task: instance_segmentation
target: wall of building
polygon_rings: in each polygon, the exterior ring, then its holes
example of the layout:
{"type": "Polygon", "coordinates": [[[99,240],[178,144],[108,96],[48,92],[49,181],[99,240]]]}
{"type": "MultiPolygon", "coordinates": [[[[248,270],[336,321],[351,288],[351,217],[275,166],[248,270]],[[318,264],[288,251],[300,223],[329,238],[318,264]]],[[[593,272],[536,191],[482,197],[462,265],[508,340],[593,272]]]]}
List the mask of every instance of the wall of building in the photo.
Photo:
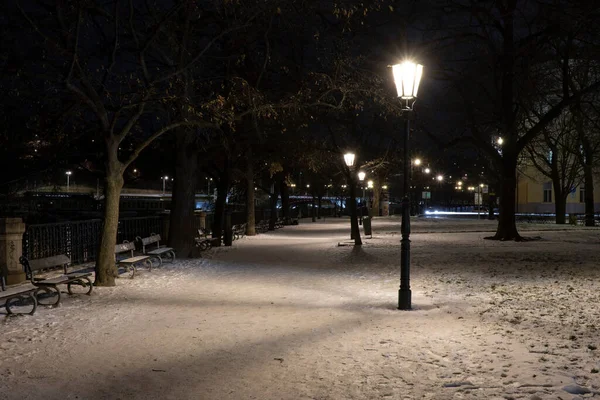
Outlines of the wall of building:
{"type": "MultiPolygon", "coordinates": [[[[516,207],[517,213],[555,213],[555,194],[554,189],[551,184],[551,179],[543,175],[532,166],[528,166],[521,169],[518,174],[517,193],[517,200],[516,207]],[[547,183],[552,189],[552,202],[544,202],[544,187],[547,183]]],[[[574,192],[570,193],[567,199],[566,210],[568,214],[572,213],[581,214],[585,213],[585,205],[580,196],[581,186],[578,186],[574,192]]],[[[594,183],[595,212],[600,214],[600,176],[597,176],[594,183]]]]}

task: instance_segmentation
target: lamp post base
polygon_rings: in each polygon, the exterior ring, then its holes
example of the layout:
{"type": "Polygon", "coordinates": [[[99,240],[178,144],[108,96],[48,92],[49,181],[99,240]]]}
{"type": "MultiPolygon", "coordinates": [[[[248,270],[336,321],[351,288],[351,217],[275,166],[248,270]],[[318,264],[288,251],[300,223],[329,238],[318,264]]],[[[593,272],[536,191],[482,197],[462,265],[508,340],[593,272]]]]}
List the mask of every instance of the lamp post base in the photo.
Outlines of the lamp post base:
{"type": "Polygon", "coordinates": [[[398,309],[401,310],[411,310],[411,290],[409,289],[400,289],[398,293],[398,309]]]}

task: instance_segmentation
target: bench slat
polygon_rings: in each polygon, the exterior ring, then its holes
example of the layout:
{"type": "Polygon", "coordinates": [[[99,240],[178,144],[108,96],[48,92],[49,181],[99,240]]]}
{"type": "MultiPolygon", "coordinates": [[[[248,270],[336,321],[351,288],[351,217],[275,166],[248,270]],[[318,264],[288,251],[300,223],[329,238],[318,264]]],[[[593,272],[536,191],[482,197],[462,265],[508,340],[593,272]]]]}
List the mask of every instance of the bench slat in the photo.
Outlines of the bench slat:
{"type": "Polygon", "coordinates": [[[41,259],[29,260],[29,265],[32,271],[44,269],[59,266],[63,266],[70,263],[69,257],[65,255],[58,255],[41,259]]]}
{"type": "Polygon", "coordinates": [[[69,278],[78,278],[85,277],[93,275],[92,274],[88,272],[75,272],[66,274],[69,278]]]}
{"type": "Polygon", "coordinates": [[[135,244],[134,242],[131,242],[127,243],[117,244],[115,247],[115,253],[121,253],[123,252],[135,250],[135,244]]]}
{"type": "Polygon", "coordinates": [[[52,278],[40,280],[36,282],[37,284],[44,285],[53,285],[62,284],[67,282],[71,279],[68,276],[64,275],[61,276],[52,278]]]}
{"type": "Polygon", "coordinates": [[[150,258],[147,256],[135,256],[137,257],[133,257],[121,260],[118,260],[117,263],[130,264],[145,260],[150,258]]]}
{"type": "Polygon", "coordinates": [[[161,236],[159,235],[154,235],[144,238],[142,238],[142,242],[144,246],[159,242],[161,240],[161,236]]]}
{"type": "Polygon", "coordinates": [[[1,291],[0,289],[0,298],[10,297],[17,294],[22,293],[27,293],[33,291],[34,291],[38,288],[32,284],[24,284],[26,285],[21,285],[14,287],[9,287],[5,289],[7,290],[1,291]]]}
{"type": "Polygon", "coordinates": [[[149,251],[145,254],[158,255],[163,254],[163,253],[172,251],[174,249],[169,247],[163,247],[165,248],[161,248],[150,251],[149,251]]]}

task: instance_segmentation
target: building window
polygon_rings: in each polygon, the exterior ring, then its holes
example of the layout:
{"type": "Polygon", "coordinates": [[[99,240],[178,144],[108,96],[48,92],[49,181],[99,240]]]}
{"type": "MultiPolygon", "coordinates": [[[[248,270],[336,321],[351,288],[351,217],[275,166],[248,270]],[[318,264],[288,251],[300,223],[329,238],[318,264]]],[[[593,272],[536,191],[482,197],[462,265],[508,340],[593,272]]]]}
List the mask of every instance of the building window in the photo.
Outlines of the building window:
{"type": "Polygon", "coordinates": [[[552,201],[552,183],[550,182],[546,183],[544,183],[543,188],[543,202],[546,203],[551,203],[552,201]]]}
{"type": "Polygon", "coordinates": [[[579,199],[580,203],[584,203],[585,201],[585,188],[582,184],[580,187],[579,194],[579,199]]]}

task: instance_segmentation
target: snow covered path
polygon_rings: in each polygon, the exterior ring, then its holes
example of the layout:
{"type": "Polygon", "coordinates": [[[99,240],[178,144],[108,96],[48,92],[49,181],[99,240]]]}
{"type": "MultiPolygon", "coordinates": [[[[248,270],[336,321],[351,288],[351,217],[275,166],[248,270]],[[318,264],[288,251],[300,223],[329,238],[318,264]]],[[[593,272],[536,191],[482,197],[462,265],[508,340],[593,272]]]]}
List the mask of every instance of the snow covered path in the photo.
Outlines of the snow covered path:
{"type": "Polygon", "coordinates": [[[58,309],[40,308],[34,317],[5,318],[0,324],[0,399],[480,399],[600,399],[600,299],[600,229],[547,225],[525,225],[522,230],[526,236],[541,236],[541,240],[522,243],[483,241],[495,228],[494,221],[452,220],[412,220],[412,266],[413,311],[396,311],[399,280],[399,219],[382,218],[373,220],[374,236],[360,248],[337,245],[348,240],[349,220],[332,219],[310,222],[234,242],[233,247],[213,249],[202,259],[180,261],[151,272],[143,272],[135,280],[120,279],[116,288],[96,288],[93,295],[66,298],[58,309]]]}

